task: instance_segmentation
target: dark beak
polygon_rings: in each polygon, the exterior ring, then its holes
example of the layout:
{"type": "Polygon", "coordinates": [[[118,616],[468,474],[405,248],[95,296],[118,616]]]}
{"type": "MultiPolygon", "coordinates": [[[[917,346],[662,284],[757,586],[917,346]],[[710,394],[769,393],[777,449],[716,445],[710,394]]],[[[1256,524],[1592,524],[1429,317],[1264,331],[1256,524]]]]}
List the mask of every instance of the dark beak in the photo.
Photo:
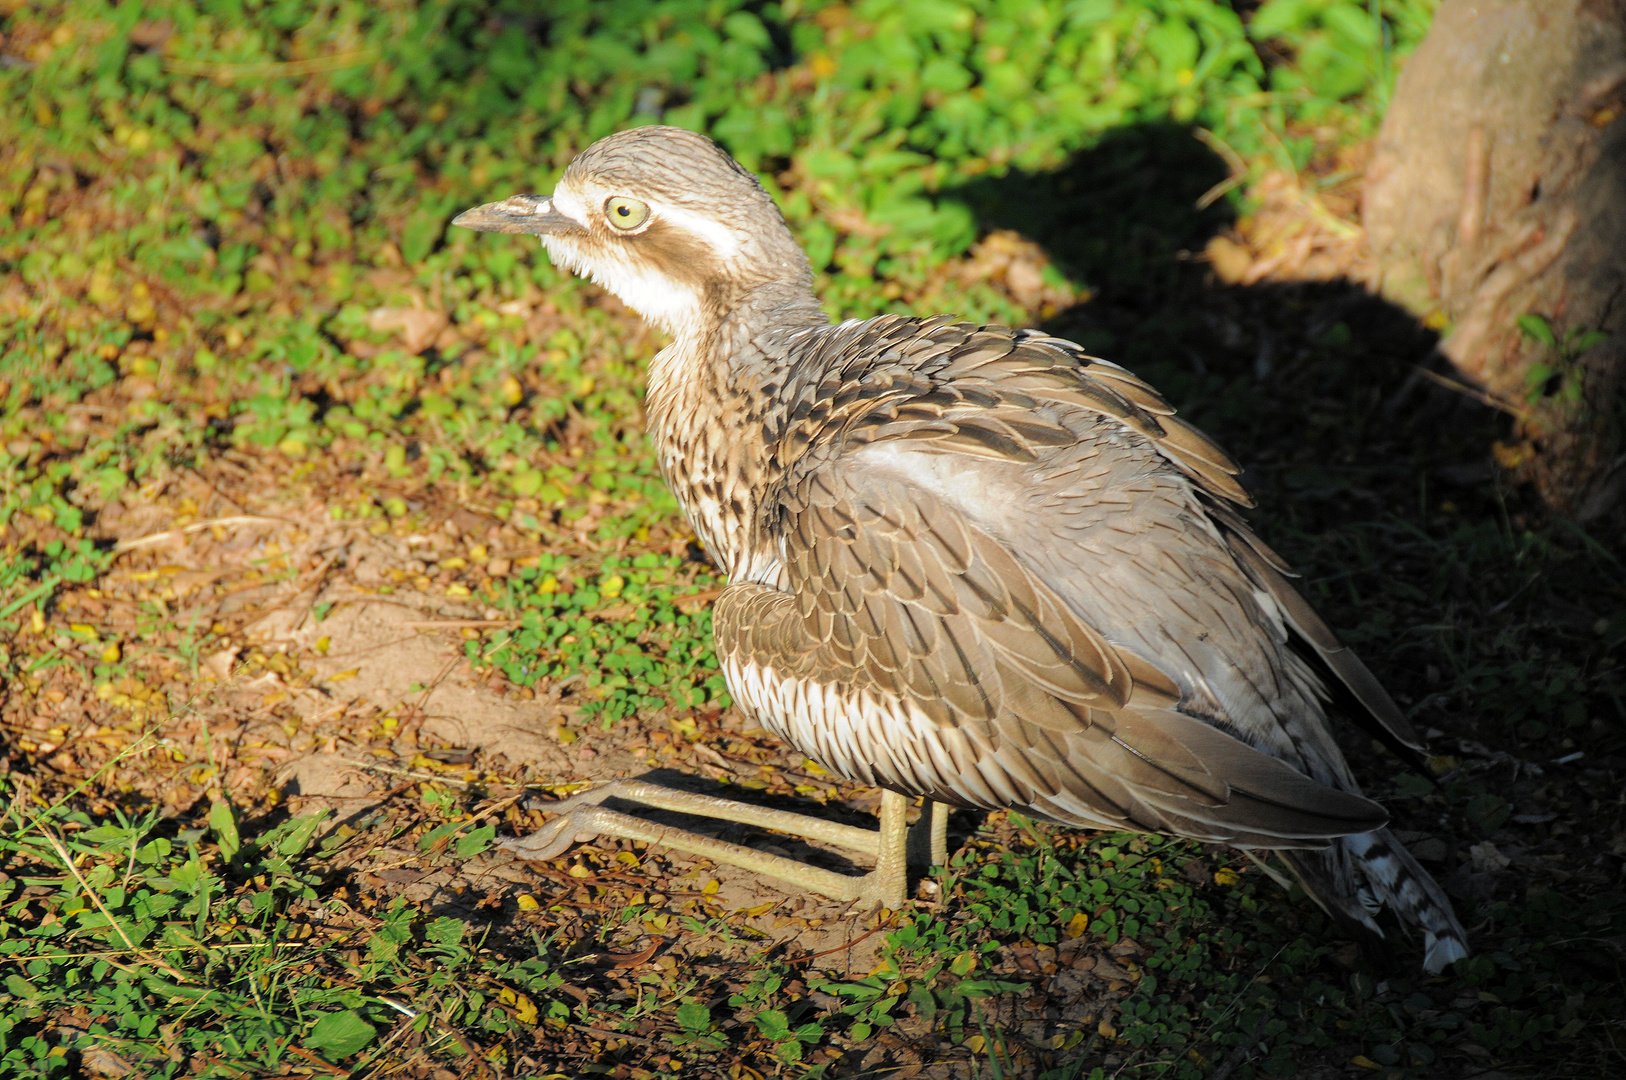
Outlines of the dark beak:
{"type": "Polygon", "coordinates": [[[463,212],[453,219],[452,224],[473,230],[498,233],[541,235],[579,229],[578,223],[555,210],[551,197],[531,194],[520,194],[499,202],[485,204],[463,212]]]}

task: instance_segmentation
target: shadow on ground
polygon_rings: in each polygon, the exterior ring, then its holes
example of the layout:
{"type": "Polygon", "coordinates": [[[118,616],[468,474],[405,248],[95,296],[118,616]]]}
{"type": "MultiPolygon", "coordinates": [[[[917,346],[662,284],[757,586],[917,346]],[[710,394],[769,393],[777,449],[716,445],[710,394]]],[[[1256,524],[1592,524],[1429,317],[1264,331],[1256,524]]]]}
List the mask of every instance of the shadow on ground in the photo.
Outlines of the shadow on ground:
{"type": "MultiPolygon", "coordinates": [[[[1144,376],[1239,460],[1258,503],[1254,526],[1304,573],[1303,590],[1389,686],[1429,740],[1437,779],[1404,775],[1406,766],[1347,731],[1340,734],[1364,786],[1392,809],[1395,828],[1451,893],[1481,957],[1430,990],[1436,1017],[1458,1008],[1459,1030],[1427,1050],[1430,1075],[1471,1076],[1540,1046],[1508,1035],[1497,1024],[1563,1025],[1563,1009],[1525,989],[1490,1009],[1464,1004],[1515,955],[1568,971],[1566,994],[1611,983],[1626,953],[1602,912],[1618,910],[1626,836],[1619,786],[1626,771],[1626,726],[1618,672],[1626,619],[1621,617],[1621,532],[1545,520],[1534,500],[1503,485],[1490,455],[1508,420],[1430,375],[1453,375],[1436,349],[1437,335],[1351,281],[1265,281],[1246,287],[1221,283],[1204,254],[1210,239],[1238,227],[1226,198],[1199,209],[1198,201],[1228,176],[1225,163],[1183,128],[1158,124],[1118,130],[1053,174],[1014,173],[957,190],[987,228],[1013,229],[1039,245],[1090,297],[1047,320],[1044,327],[1144,376]],[[1554,919],[1558,906],[1591,915],[1554,919]]],[[[1548,1075],[1585,1075],[1609,1053],[1598,1044],[1544,1064],[1548,1075]]],[[[1324,1050],[1299,1057],[1296,1075],[1330,1075],[1348,1062],[1324,1050]]],[[[1335,985],[1351,976],[1324,957],[1293,976],[1300,986],[1322,977],[1335,985]]],[[[1404,1037],[1421,1041],[1420,1021],[1404,1037]]]]}

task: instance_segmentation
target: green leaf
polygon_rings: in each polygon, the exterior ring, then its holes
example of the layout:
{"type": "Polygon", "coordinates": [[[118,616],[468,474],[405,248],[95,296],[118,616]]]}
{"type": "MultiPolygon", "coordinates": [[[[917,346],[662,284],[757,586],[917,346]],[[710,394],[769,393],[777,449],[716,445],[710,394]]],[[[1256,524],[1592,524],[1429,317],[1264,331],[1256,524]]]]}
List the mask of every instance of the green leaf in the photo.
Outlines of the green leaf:
{"type": "Polygon", "coordinates": [[[1374,49],[1381,45],[1381,24],[1365,6],[1342,1],[1329,6],[1321,17],[1323,24],[1347,47],[1374,49]]]}
{"type": "Polygon", "coordinates": [[[1536,314],[1526,314],[1517,317],[1516,324],[1527,337],[1549,347],[1556,347],[1557,341],[1550,325],[1544,317],[1536,314]]]}
{"type": "Polygon", "coordinates": [[[763,1036],[776,1041],[792,1037],[792,1032],[788,1024],[788,1019],[783,1011],[768,1009],[758,1014],[753,1020],[763,1036]]]}
{"type": "Polygon", "coordinates": [[[436,849],[442,841],[460,830],[464,824],[460,822],[446,822],[427,833],[418,842],[419,849],[427,851],[436,849]]]}
{"type": "Polygon", "coordinates": [[[1319,8],[1323,6],[1322,0],[1267,0],[1254,14],[1249,24],[1249,34],[1257,40],[1275,38],[1313,26],[1319,8]]]}
{"type": "Polygon", "coordinates": [[[486,826],[475,829],[455,842],[455,853],[461,857],[468,857],[487,850],[495,836],[496,830],[495,826],[486,826]]]}
{"type": "Polygon", "coordinates": [[[1606,331],[1591,330],[1589,331],[1572,331],[1570,335],[1566,335],[1566,346],[1571,355],[1578,356],[1587,352],[1608,340],[1611,335],[1606,331]]]}
{"type": "Polygon", "coordinates": [[[1159,24],[1147,33],[1145,40],[1146,47],[1156,59],[1166,75],[1171,75],[1184,70],[1188,71],[1195,66],[1200,48],[1197,36],[1185,22],[1172,18],[1159,24]]]}
{"type": "Polygon", "coordinates": [[[276,851],[281,855],[290,857],[302,853],[309,845],[320,825],[328,815],[327,809],[314,814],[302,816],[286,824],[286,832],[277,840],[276,851]]]}
{"type": "Polygon", "coordinates": [[[688,1002],[680,1005],[676,1011],[676,1018],[680,1026],[686,1031],[692,1033],[703,1033],[709,1030],[711,1025],[710,1011],[708,1007],[698,1003],[688,1002]]]}
{"type": "Polygon", "coordinates": [[[451,946],[459,944],[466,933],[468,928],[467,924],[461,920],[448,917],[439,917],[428,924],[425,930],[425,940],[438,944],[451,946]]]}
{"type": "Polygon", "coordinates": [[[211,804],[208,821],[210,828],[214,831],[223,858],[228,862],[234,859],[241,845],[234,809],[228,800],[223,796],[211,804]]]}
{"type": "Polygon", "coordinates": [[[315,1025],[302,1042],[306,1048],[320,1053],[330,1061],[339,1061],[354,1054],[371,1043],[377,1034],[374,1026],[352,1010],[326,1014],[315,1025]]]}
{"type": "Polygon", "coordinates": [[[724,31],[732,38],[761,51],[769,51],[772,46],[771,37],[762,22],[756,15],[743,11],[736,11],[725,18],[723,24],[724,31]]]}
{"type": "Polygon", "coordinates": [[[1486,835],[1492,834],[1505,823],[1511,813],[1511,808],[1507,800],[1499,796],[1490,794],[1481,794],[1470,800],[1464,809],[1468,820],[1482,833],[1486,835]]]}

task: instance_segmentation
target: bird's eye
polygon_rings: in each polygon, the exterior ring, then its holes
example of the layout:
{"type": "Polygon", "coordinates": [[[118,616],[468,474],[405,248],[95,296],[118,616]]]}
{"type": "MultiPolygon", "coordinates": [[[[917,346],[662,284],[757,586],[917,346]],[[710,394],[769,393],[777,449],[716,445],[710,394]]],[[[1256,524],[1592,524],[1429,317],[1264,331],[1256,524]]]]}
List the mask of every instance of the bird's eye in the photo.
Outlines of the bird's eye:
{"type": "Polygon", "coordinates": [[[605,214],[611,224],[619,230],[628,231],[635,229],[642,225],[649,216],[649,208],[647,204],[638,200],[624,197],[610,197],[605,204],[605,214]]]}

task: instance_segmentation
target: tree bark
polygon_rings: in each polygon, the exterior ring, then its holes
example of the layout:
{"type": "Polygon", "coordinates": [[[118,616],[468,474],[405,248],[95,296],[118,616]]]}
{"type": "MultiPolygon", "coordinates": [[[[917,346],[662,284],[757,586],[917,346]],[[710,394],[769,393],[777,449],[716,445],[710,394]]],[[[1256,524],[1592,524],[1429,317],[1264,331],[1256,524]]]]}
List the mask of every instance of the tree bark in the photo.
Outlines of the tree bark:
{"type": "Polygon", "coordinates": [[[1460,372],[1516,417],[1514,441],[1496,446],[1497,462],[1534,485],[1551,508],[1587,519],[1603,515],[1626,494],[1626,456],[1621,455],[1626,342],[1626,0],[1443,0],[1428,38],[1406,63],[1379,137],[1364,191],[1363,215],[1385,295],[1446,332],[1440,348],[1460,372]]]}

